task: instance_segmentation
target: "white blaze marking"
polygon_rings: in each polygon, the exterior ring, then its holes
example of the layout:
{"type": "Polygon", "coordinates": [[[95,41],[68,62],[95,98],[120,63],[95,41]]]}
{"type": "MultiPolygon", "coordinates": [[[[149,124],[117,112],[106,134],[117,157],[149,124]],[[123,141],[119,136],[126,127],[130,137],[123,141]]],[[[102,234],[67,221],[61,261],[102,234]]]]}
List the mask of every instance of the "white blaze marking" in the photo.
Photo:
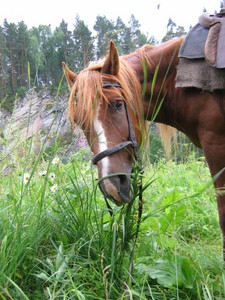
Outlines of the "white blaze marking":
{"type": "MultiPolygon", "coordinates": [[[[96,117],[94,121],[94,128],[98,137],[98,139],[99,153],[107,149],[107,140],[105,134],[104,129],[101,122],[98,117],[99,117],[99,106],[97,109],[96,117]]],[[[108,157],[106,157],[101,160],[102,165],[102,169],[101,174],[102,172],[102,177],[104,177],[108,175],[108,171],[109,161],[108,157]]]]}

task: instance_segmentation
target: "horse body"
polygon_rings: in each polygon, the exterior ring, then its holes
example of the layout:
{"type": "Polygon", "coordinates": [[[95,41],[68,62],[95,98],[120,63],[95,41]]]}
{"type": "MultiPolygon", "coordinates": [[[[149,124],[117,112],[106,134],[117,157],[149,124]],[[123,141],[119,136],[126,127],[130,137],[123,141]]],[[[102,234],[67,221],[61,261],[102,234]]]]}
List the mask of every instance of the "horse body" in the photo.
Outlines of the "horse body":
{"type": "MultiPolygon", "coordinates": [[[[195,88],[175,88],[177,68],[179,62],[178,53],[184,38],[179,38],[154,47],[146,46],[134,53],[119,58],[115,45],[111,43],[110,51],[104,62],[97,69],[103,82],[104,73],[108,75],[107,80],[119,82],[120,88],[111,87],[103,92],[109,104],[99,118],[100,107],[104,106],[104,102],[99,101],[98,111],[95,118],[93,136],[98,142],[94,143],[88,140],[94,154],[100,152],[111,144],[114,145],[129,138],[129,132],[127,124],[127,119],[123,106],[118,111],[118,102],[128,101],[131,96],[124,92],[125,84],[120,82],[120,77],[124,77],[127,72],[120,74],[120,69],[126,65],[131,70],[127,77],[136,76],[136,95],[133,100],[134,107],[129,103],[129,108],[136,131],[137,140],[141,141],[140,136],[143,129],[138,122],[141,118],[135,116],[135,103],[142,106],[142,110],[143,119],[151,120],[174,127],[186,134],[196,146],[201,147],[205,156],[212,176],[216,176],[214,183],[217,193],[217,199],[220,225],[223,233],[224,241],[223,249],[225,249],[225,195],[223,190],[225,182],[225,172],[221,172],[225,166],[225,91],[219,90],[212,93],[195,88]],[[146,79],[143,69],[143,57],[146,63],[147,73],[146,79]],[[146,85],[146,91],[142,100],[141,91],[146,85]],[[106,146],[99,146],[99,142],[104,144],[106,146]],[[110,131],[112,136],[109,142],[110,131]]],[[[128,202],[130,197],[129,181],[133,159],[132,150],[128,147],[98,163],[99,178],[115,173],[124,173],[128,176],[118,176],[107,178],[101,188],[104,195],[118,204],[128,202]],[[120,197],[120,188],[125,196],[120,197]]],[[[70,104],[74,104],[74,93],[71,93],[70,104]]],[[[67,76],[68,86],[72,85],[70,81],[73,76],[67,76]]],[[[134,80],[129,88],[134,94],[134,80]]],[[[70,115],[70,119],[74,120],[74,115],[70,115]]],[[[96,89],[92,97],[95,97],[96,89]]]]}
{"type": "MultiPolygon", "coordinates": [[[[148,64],[149,69],[147,81],[147,88],[144,101],[144,114],[146,119],[151,120],[153,112],[155,108],[160,90],[161,90],[161,96],[165,94],[165,98],[161,107],[154,121],[172,126],[186,134],[193,143],[202,149],[207,161],[212,177],[217,176],[225,166],[225,91],[218,90],[212,93],[194,88],[175,88],[176,72],[178,64],[178,52],[183,39],[181,38],[170,42],[153,49],[149,49],[145,54],[145,58],[148,64]],[[152,81],[153,75],[157,65],[159,65],[159,72],[154,89],[154,93],[151,103],[149,110],[149,100],[151,97],[152,81]],[[168,74],[162,87],[163,77],[167,72],[168,74]],[[167,69],[170,61],[173,61],[169,70],[167,69]]],[[[217,190],[217,200],[220,224],[223,234],[225,238],[225,197],[224,193],[225,177],[225,172],[222,172],[214,182],[215,187],[217,190]]],[[[140,82],[143,82],[143,74],[137,69],[140,82]]],[[[133,61],[129,58],[130,63],[137,68],[137,63],[133,61]]],[[[225,249],[225,240],[224,245],[223,249],[225,249]]],[[[135,61],[135,56],[132,57],[135,61]]]]}

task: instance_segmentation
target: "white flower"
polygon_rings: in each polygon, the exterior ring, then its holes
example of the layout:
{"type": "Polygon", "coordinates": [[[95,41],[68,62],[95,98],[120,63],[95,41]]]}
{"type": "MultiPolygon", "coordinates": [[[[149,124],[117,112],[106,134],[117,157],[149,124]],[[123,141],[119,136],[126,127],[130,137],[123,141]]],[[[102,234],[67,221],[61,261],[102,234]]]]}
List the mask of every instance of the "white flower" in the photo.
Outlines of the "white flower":
{"type": "Polygon", "coordinates": [[[46,176],[47,172],[48,171],[44,170],[43,171],[39,173],[41,177],[42,177],[46,176]]]}
{"type": "Polygon", "coordinates": [[[52,161],[52,164],[55,165],[59,163],[59,157],[57,156],[56,155],[52,161]]]}
{"type": "Polygon", "coordinates": [[[24,185],[25,184],[27,184],[29,180],[30,176],[29,173],[24,173],[23,178],[24,185]]]}
{"type": "Polygon", "coordinates": [[[51,188],[51,192],[54,193],[56,192],[58,188],[57,184],[54,184],[51,188]]]}
{"type": "Polygon", "coordinates": [[[49,177],[51,182],[53,182],[55,178],[55,174],[54,173],[50,173],[49,177]]]}

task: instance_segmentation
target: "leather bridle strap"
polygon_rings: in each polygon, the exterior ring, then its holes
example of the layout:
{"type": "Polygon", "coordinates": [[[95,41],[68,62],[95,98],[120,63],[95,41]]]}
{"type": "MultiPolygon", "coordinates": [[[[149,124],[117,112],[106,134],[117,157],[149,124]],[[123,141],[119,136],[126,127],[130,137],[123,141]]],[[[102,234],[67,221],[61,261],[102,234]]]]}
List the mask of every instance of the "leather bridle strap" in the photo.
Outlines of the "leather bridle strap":
{"type": "Polygon", "coordinates": [[[130,141],[126,141],[121,143],[120,143],[113,147],[111,147],[103,151],[96,155],[92,158],[92,163],[95,165],[101,160],[106,157],[111,155],[117,152],[118,152],[124,148],[130,145],[132,145],[132,142],[130,141]]]}
{"type": "Polygon", "coordinates": [[[129,140],[131,141],[132,145],[132,146],[134,153],[135,160],[137,160],[137,155],[138,157],[137,152],[138,144],[136,140],[135,130],[134,129],[133,124],[131,120],[130,114],[128,109],[127,104],[125,101],[124,103],[127,117],[129,129],[129,140]]]}
{"type": "Polygon", "coordinates": [[[124,142],[122,142],[101,152],[93,157],[92,159],[92,163],[95,165],[101,160],[106,157],[116,153],[130,145],[132,146],[134,153],[134,158],[137,159],[137,149],[138,145],[136,139],[134,128],[132,123],[127,105],[127,104],[128,103],[124,102],[128,123],[129,131],[129,140],[124,142]]]}

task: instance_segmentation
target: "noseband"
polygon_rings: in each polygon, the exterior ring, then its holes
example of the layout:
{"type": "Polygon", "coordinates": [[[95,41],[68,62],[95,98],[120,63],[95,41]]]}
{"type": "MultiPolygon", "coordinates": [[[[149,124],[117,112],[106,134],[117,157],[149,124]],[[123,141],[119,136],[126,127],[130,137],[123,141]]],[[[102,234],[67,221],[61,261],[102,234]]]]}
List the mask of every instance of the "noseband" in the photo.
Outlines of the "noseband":
{"type": "MultiPolygon", "coordinates": [[[[133,149],[134,154],[134,158],[137,159],[137,150],[138,144],[136,140],[136,137],[133,125],[131,119],[129,111],[127,105],[126,101],[124,101],[125,111],[126,109],[126,114],[128,122],[129,134],[129,140],[120,143],[103,151],[96,155],[92,158],[92,163],[95,165],[101,160],[106,157],[116,153],[130,145],[133,149]]],[[[118,83],[114,82],[104,82],[103,84],[103,88],[114,87],[121,87],[118,83]]]]}

